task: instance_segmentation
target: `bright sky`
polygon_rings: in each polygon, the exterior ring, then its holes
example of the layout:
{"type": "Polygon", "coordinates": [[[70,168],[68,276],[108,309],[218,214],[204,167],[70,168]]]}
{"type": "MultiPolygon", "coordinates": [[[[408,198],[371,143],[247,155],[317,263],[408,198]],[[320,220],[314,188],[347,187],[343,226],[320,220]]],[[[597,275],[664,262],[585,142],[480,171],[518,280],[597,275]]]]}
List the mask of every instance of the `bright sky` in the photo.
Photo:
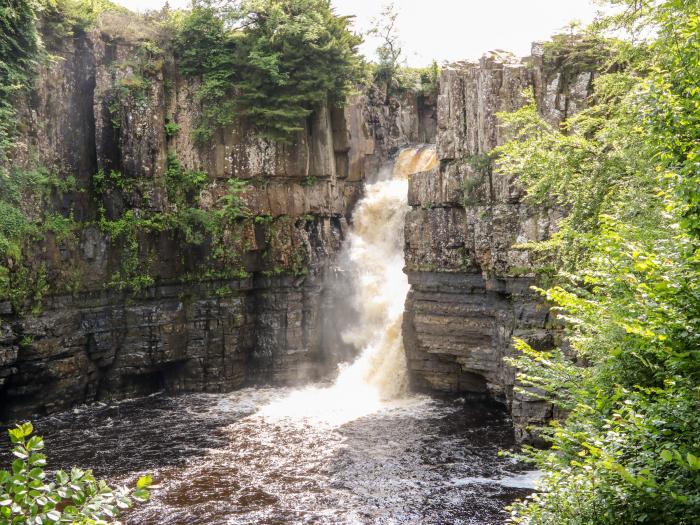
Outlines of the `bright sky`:
{"type": "MultiPolygon", "coordinates": [[[[475,58],[490,50],[498,49],[509,50],[520,56],[529,55],[531,41],[546,39],[575,19],[585,23],[591,22],[598,8],[592,0],[394,0],[399,12],[398,25],[405,56],[409,65],[418,66],[428,65],[435,58],[439,62],[475,58]]],[[[337,12],[344,15],[356,15],[355,30],[364,33],[371,25],[372,19],[378,15],[384,4],[383,0],[331,0],[337,12]]],[[[166,0],[114,0],[133,10],[160,9],[166,0]]],[[[372,56],[378,42],[367,39],[361,50],[368,56],[372,56]]],[[[172,8],[188,7],[191,0],[169,0],[172,8]]]]}

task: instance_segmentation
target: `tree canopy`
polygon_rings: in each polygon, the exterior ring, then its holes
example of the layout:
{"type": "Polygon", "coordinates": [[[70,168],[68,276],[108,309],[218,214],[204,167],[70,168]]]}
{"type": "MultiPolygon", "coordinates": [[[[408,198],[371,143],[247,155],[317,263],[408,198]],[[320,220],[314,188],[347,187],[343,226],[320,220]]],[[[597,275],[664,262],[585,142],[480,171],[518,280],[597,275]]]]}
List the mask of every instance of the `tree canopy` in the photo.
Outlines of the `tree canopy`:
{"type": "Polygon", "coordinates": [[[265,137],[280,141],[290,141],[294,133],[303,129],[305,120],[317,107],[328,100],[337,104],[343,104],[360,75],[360,60],[356,50],[362,39],[349,30],[349,17],[336,16],[328,0],[246,0],[221,9],[206,2],[197,2],[191,11],[179,20],[176,41],[179,65],[185,74],[202,76],[199,97],[202,103],[202,117],[198,131],[200,138],[207,139],[216,128],[242,118],[254,125],[265,137]]]}
{"type": "Polygon", "coordinates": [[[603,37],[608,30],[635,35],[636,39],[609,41],[612,53],[596,83],[592,106],[569,119],[560,130],[545,122],[532,104],[512,114],[501,116],[513,139],[498,150],[501,170],[520,176],[532,204],[561,207],[569,213],[556,237],[539,248],[559,270],[555,285],[541,292],[555,305],[565,326],[569,348],[540,352],[518,340],[521,356],[510,361],[520,369],[519,380],[526,393],[532,390],[559,405],[568,417],[542,430],[552,449],[528,452],[545,473],[540,492],[512,508],[512,523],[545,524],[620,524],[633,523],[694,524],[700,514],[700,168],[700,3],[696,0],[615,0],[619,13],[596,22],[589,39],[603,37]]]}

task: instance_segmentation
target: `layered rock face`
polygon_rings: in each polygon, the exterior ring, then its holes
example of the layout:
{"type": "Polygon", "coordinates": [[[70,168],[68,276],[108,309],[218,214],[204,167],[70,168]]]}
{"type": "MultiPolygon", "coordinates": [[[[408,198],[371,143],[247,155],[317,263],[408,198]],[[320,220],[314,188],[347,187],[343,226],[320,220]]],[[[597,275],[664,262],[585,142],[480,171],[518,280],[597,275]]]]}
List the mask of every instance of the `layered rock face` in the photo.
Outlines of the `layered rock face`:
{"type": "Polygon", "coordinates": [[[20,112],[27,126],[16,155],[15,165],[41,164],[50,168],[62,180],[74,180],[74,186],[53,197],[52,207],[81,223],[76,235],[65,238],[49,233],[30,247],[31,270],[58,291],[43,298],[40,311],[0,302],[0,420],[65,408],[79,403],[158,391],[223,391],[246,384],[264,382],[288,383],[316,377],[334,358],[321,350],[333,347],[334,329],[323,322],[325,309],[333,308],[324,292],[352,207],[360,195],[365,174],[374,170],[399,146],[431,139],[435,127],[434,108],[410,95],[386,105],[371,93],[357,96],[345,108],[319,107],[291,145],[266,142],[242,124],[219,130],[203,145],[192,139],[199,109],[196,95],[197,81],[181,77],[169,51],[144,59],[145,43],[159,40],[156,29],[114,13],[92,32],[60,43],[61,58],[41,67],[35,89],[20,112]],[[99,222],[124,217],[169,217],[179,205],[166,188],[175,160],[180,169],[207,174],[198,198],[204,212],[221,201],[231,178],[251,182],[241,196],[247,217],[222,233],[222,245],[214,246],[208,239],[193,244],[181,232],[166,228],[152,228],[127,239],[99,222]],[[148,276],[143,287],[121,286],[128,270],[129,285],[136,275],[148,276]],[[110,187],[99,189],[94,176],[110,187]]]}
{"type": "Polygon", "coordinates": [[[583,72],[570,79],[545,68],[542,46],[535,46],[531,58],[523,60],[495,52],[474,63],[459,63],[442,70],[438,103],[437,151],[441,166],[431,171],[414,175],[409,182],[409,204],[412,208],[406,219],[406,270],[411,285],[404,317],[404,339],[412,384],[417,389],[489,395],[509,404],[519,439],[531,438],[526,428],[529,423],[541,423],[552,417],[552,406],[514,393],[515,373],[503,360],[514,353],[512,337],[519,337],[536,348],[545,349],[554,345],[556,334],[548,308],[529,288],[536,281],[530,252],[517,247],[524,242],[546,240],[554,231],[562,213],[558,210],[534,208],[523,203],[523,189],[513,178],[503,175],[488,154],[505,140],[496,113],[515,110],[526,102],[525,89],[532,89],[541,114],[554,125],[583,106],[590,93],[594,74],[583,72]]]}

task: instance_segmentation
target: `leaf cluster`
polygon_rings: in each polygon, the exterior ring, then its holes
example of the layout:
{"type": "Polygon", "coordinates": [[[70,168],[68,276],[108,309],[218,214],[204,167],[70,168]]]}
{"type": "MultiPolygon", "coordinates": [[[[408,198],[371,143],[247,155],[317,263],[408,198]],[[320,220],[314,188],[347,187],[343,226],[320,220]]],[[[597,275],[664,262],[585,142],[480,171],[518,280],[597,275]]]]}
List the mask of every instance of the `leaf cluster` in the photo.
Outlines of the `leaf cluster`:
{"type": "Polygon", "coordinates": [[[9,470],[0,470],[0,525],[49,525],[53,524],[98,525],[114,523],[120,512],[133,506],[134,502],[146,502],[150,496],[148,488],[152,483],[151,476],[144,476],[139,479],[136,487],[130,490],[125,488],[112,489],[103,481],[97,480],[90,470],[74,468],[69,472],[60,470],[51,476],[46,472],[47,458],[42,452],[45,443],[41,437],[34,435],[32,423],[23,423],[8,431],[12,445],[12,454],[16,457],[9,470]]]}

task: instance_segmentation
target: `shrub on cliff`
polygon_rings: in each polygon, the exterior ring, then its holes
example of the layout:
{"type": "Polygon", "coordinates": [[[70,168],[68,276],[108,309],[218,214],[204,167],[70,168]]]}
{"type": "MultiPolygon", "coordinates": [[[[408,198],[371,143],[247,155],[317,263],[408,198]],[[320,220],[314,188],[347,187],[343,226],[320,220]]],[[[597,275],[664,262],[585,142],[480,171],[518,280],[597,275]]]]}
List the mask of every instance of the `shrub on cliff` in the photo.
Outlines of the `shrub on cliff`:
{"type": "Polygon", "coordinates": [[[33,430],[31,423],[26,423],[9,430],[13,454],[16,458],[8,471],[0,470],[0,525],[24,525],[68,523],[73,524],[105,524],[114,523],[120,512],[132,506],[134,502],[148,501],[151,478],[147,476],[139,478],[136,488],[129,490],[125,488],[112,489],[103,481],[96,480],[91,471],[74,468],[69,472],[59,470],[50,478],[45,471],[46,456],[40,452],[44,449],[43,439],[38,436],[32,436],[33,430]]]}
{"type": "Polygon", "coordinates": [[[200,139],[207,140],[218,127],[242,118],[250,122],[266,137],[281,141],[289,141],[295,132],[304,129],[305,118],[328,99],[342,105],[359,75],[360,62],[356,50],[362,39],[348,30],[349,18],[335,15],[328,0],[246,0],[238,4],[228,4],[226,9],[214,8],[209,2],[197,2],[191,11],[176,19],[177,31],[175,42],[179,66],[185,74],[201,76],[202,82],[198,95],[202,104],[201,123],[196,133],[200,139]]]}
{"type": "Polygon", "coordinates": [[[570,349],[538,352],[521,341],[516,343],[523,355],[511,361],[520,369],[519,384],[535,388],[561,407],[567,418],[542,431],[553,447],[549,450],[528,452],[544,472],[540,492],[512,508],[512,522],[536,525],[656,523],[694,525],[700,515],[700,301],[700,193],[698,161],[700,157],[700,11],[697,0],[632,1],[620,0],[621,14],[598,25],[635,32],[652,29],[656,40],[643,44],[622,43],[616,55],[618,64],[596,80],[595,104],[565,122],[564,133],[543,121],[534,104],[503,117],[515,139],[500,149],[499,169],[521,176],[533,204],[557,205],[569,212],[558,234],[543,246],[561,269],[557,285],[542,293],[555,305],[566,325],[570,349]]]}

